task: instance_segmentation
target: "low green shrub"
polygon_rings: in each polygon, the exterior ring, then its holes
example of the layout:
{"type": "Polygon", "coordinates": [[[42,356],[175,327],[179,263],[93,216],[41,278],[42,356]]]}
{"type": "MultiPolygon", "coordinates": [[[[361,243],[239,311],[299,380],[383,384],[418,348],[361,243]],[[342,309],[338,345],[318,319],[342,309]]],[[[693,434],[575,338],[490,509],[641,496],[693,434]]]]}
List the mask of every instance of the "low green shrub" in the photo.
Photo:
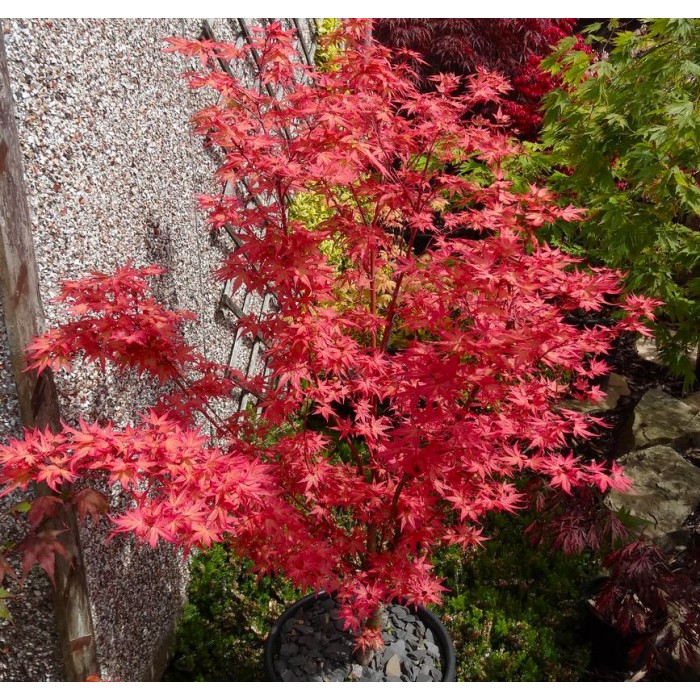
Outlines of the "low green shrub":
{"type": "Polygon", "coordinates": [[[580,604],[586,584],[591,576],[592,564],[586,556],[570,557],[543,547],[532,547],[523,533],[524,522],[496,517],[491,524],[495,537],[467,558],[459,548],[444,550],[435,563],[451,591],[445,598],[443,606],[436,611],[448,628],[457,652],[457,680],[462,681],[574,681],[580,679],[587,669],[590,651],[582,635],[582,609],[580,604]]]}
{"type": "Polygon", "coordinates": [[[264,577],[260,580],[249,572],[250,562],[232,557],[223,545],[218,545],[194,556],[191,565],[191,579],[188,591],[188,601],[180,621],[174,655],[164,677],[165,681],[263,681],[263,645],[270,628],[286,608],[303,595],[283,579],[264,577]]]}
{"type": "MultiPolygon", "coordinates": [[[[589,649],[581,637],[580,602],[586,581],[590,578],[591,564],[586,557],[568,557],[541,547],[531,548],[523,531],[523,520],[495,517],[490,526],[494,539],[467,558],[457,547],[443,550],[434,561],[449,590],[443,606],[435,610],[448,627],[456,648],[458,681],[571,681],[580,679],[587,669],[589,649]]],[[[304,595],[282,579],[258,578],[247,571],[249,563],[232,557],[220,544],[192,559],[189,599],[180,624],[175,654],[164,680],[173,681],[263,681],[263,645],[270,628],[286,607],[304,595]]]]}

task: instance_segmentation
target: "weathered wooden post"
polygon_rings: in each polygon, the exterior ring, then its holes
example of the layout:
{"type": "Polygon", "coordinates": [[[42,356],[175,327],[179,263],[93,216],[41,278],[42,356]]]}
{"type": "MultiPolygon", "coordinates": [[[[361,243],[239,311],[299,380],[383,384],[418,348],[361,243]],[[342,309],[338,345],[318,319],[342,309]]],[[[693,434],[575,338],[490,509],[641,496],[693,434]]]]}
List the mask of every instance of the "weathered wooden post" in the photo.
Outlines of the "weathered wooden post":
{"type": "MultiPolygon", "coordinates": [[[[33,372],[25,373],[26,362],[23,350],[33,337],[43,330],[45,319],[40,294],[28,203],[25,188],[22,159],[15,119],[11,87],[3,36],[0,31],[0,292],[4,307],[12,370],[17,389],[22,424],[27,427],[60,429],[60,413],[56,389],[51,372],[44,372],[39,379],[33,372]]],[[[69,528],[60,538],[71,556],[71,563],[57,556],[56,568],[55,613],[65,667],[65,681],[81,680],[98,672],[95,641],[75,515],[71,510],[65,518],[69,528]]]]}

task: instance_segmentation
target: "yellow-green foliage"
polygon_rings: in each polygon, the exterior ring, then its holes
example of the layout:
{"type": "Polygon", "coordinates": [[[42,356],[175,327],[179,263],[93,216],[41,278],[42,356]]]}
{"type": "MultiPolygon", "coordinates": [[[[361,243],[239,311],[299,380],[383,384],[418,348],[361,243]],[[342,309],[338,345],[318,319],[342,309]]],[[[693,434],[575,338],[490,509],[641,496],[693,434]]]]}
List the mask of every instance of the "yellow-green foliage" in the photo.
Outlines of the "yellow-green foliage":
{"type": "MultiPolygon", "coordinates": [[[[316,230],[318,226],[332,217],[333,213],[326,200],[322,195],[314,193],[299,193],[292,200],[289,212],[290,218],[301,223],[307,230],[316,230]]],[[[346,258],[342,242],[342,237],[339,232],[331,238],[327,239],[320,244],[321,251],[325,256],[329,264],[340,271],[346,263],[346,258]]],[[[339,201],[344,203],[350,200],[350,195],[346,193],[338,193],[339,201]]]]}
{"type": "MultiPolygon", "coordinates": [[[[353,194],[348,189],[336,188],[333,191],[333,202],[332,206],[323,195],[315,193],[298,193],[291,202],[289,213],[291,219],[300,223],[309,230],[315,230],[334,216],[333,206],[355,205],[353,194]]],[[[353,263],[349,258],[343,231],[337,231],[320,243],[320,249],[329,264],[341,275],[352,267],[353,263]]],[[[395,282],[391,276],[391,268],[384,264],[385,252],[379,256],[375,273],[375,289],[377,310],[389,305],[395,282]]],[[[369,290],[364,290],[361,294],[361,299],[357,298],[357,289],[353,284],[339,287],[335,307],[340,308],[353,308],[359,304],[369,304],[369,290]]]]}
{"type": "Polygon", "coordinates": [[[340,20],[336,18],[323,18],[316,20],[316,24],[318,40],[318,45],[315,54],[315,63],[317,68],[322,71],[330,71],[334,70],[335,59],[342,53],[342,46],[336,41],[334,41],[332,35],[341,25],[340,20]]]}

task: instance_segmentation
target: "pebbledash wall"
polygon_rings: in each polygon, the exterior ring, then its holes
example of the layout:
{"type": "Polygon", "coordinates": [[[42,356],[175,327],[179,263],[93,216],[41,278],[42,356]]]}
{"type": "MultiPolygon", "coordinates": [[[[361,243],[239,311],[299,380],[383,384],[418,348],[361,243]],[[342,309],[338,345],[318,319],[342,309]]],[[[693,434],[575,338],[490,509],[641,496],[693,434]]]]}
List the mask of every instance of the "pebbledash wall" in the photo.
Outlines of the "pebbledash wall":
{"type": "MultiPolygon", "coordinates": [[[[206,97],[187,91],[181,74],[192,67],[184,58],[162,52],[164,38],[174,35],[244,42],[251,26],[270,21],[229,19],[154,20],[5,20],[3,26],[5,52],[30,217],[39,288],[48,325],[61,320],[61,310],[47,302],[58,292],[58,280],[78,277],[91,270],[109,270],[132,259],[137,266],[156,263],[170,270],[157,284],[156,294],[171,307],[195,311],[202,322],[187,327],[188,340],[198,345],[213,360],[230,363],[249,372],[260,371],[260,349],[253,339],[236,334],[236,313],[260,310],[267,301],[241,292],[235,299],[211,277],[210,271],[234,243],[227,231],[211,233],[194,207],[196,193],[213,191],[212,175],[218,158],[190,133],[189,118],[206,97]]],[[[24,588],[13,586],[12,622],[0,621],[0,681],[59,680],[72,677],[66,654],[80,644],[94,643],[95,670],[106,680],[156,680],[164,669],[178,616],[186,599],[187,567],[181,556],[165,545],[153,550],[120,538],[105,544],[107,529],[90,523],[79,529],[78,543],[86,585],[90,628],[81,639],[69,639],[56,621],[53,589],[42,572],[33,572],[24,588]]],[[[106,379],[89,367],[78,367],[76,374],[56,376],[61,418],[69,423],[79,414],[124,425],[145,405],[149,388],[108,375],[106,379]]],[[[0,308],[0,440],[22,433],[6,331],[9,311],[0,308]]],[[[314,21],[285,19],[282,24],[299,30],[301,60],[313,60],[314,21]]],[[[0,543],[17,536],[18,523],[12,518],[0,516],[0,543]]],[[[257,66],[233,65],[228,68],[253,80],[257,66]]],[[[0,513],[11,503],[7,497],[0,504],[0,513]]]]}

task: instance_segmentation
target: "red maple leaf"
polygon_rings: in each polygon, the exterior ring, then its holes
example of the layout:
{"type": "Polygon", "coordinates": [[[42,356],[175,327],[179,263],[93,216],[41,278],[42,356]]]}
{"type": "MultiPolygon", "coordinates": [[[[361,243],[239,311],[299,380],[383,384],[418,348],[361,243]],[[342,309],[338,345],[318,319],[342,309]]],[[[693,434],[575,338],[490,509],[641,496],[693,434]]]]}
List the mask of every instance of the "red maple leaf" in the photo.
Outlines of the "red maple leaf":
{"type": "Polygon", "coordinates": [[[65,530],[46,530],[29,536],[21,543],[20,548],[22,555],[22,572],[24,581],[34,564],[38,564],[46,573],[55,586],[55,559],[57,555],[70,560],[70,554],[58,538],[65,530]]]}

